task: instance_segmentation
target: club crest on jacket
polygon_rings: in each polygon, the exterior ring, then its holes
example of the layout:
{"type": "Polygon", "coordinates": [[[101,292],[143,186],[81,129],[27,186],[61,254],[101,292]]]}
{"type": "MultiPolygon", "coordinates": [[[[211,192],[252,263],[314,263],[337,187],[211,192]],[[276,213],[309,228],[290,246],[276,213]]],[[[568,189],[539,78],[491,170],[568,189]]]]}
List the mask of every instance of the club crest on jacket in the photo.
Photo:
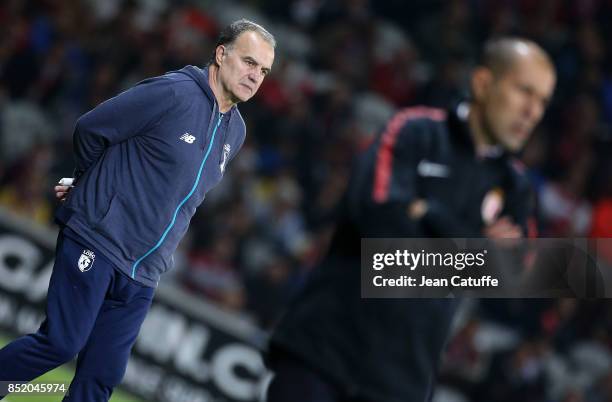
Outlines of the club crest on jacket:
{"type": "Polygon", "coordinates": [[[83,251],[78,261],[78,267],[81,272],[85,272],[91,269],[95,259],[95,255],[93,251],[89,250],[83,250],[83,251]]]}

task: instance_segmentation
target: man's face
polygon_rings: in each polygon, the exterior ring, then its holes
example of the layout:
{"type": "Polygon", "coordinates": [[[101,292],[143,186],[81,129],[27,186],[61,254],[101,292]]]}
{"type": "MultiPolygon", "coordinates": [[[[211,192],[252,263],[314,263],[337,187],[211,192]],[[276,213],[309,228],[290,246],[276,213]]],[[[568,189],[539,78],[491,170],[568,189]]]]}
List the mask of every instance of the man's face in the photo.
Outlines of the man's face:
{"type": "Polygon", "coordinates": [[[258,90],[265,77],[270,71],[274,58],[274,48],[257,33],[253,31],[246,31],[238,36],[238,37],[230,47],[225,46],[221,58],[217,58],[219,66],[219,80],[225,92],[230,95],[233,102],[244,102],[251,98],[258,90]]]}
{"type": "Polygon", "coordinates": [[[554,89],[555,83],[555,73],[545,61],[536,57],[518,57],[513,66],[498,77],[491,75],[491,81],[482,92],[478,100],[483,111],[483,127],[491,138],[510,152],[517,152],[522,148],[529,138],[531,133],[542,117],[554,89]]]}

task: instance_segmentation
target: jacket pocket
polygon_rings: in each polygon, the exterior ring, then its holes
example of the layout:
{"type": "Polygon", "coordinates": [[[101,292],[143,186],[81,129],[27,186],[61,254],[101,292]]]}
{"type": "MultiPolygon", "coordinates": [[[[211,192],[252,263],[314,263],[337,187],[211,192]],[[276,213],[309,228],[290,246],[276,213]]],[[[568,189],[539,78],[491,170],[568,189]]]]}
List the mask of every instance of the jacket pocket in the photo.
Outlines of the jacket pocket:
{"type": "Polygon", "coordinates": [[[134,248],[135,245],[133,239],[135,238],[134,233],[130,233],[131,220],[119,196],[115,194],[111,199],[108,207],[104,215],[99,218],[93,225],[96,231],[109,241],[121,252],[121,256],[127,260],[134,260],[136,252],[134,248]]]}

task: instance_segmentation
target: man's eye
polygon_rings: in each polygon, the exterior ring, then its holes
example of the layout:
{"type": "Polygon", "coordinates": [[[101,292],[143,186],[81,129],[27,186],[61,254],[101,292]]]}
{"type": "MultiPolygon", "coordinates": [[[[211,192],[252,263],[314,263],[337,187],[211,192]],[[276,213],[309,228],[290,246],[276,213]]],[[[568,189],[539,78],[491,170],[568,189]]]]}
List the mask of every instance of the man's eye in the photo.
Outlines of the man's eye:
{"type": "Polygon", "coordinates": [[[522,87],[521,85],[521,90],[527,95],[532,96],[534,93],[533,89],[531,87],[523,85],[522,87]]]}

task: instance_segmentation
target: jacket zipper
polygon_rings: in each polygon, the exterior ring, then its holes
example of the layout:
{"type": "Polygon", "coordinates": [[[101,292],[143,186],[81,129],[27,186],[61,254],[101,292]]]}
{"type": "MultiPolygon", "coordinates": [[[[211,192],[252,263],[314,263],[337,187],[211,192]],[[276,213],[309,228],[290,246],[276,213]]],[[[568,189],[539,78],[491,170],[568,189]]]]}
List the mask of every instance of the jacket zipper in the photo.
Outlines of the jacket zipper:
{"type": "Polygon", "coordinates": [[[171,221],[156,244],[137,260],[133,265],[131,275],[132,279],[135,279],[137,269],[139,264],[148,256],[160,247],[167,235],[174,225],[176,221],[176,218],[180,209],[194,193],[198,185],[201,178],[203,168],[211,152],[217,130],[221,123],[223,114],[219,112],[218,120],[213,131],[209,146],[200,166],[198,172],[195,183],[194,183],[190,192],[179,204],[176,208],[171,221]]]}

